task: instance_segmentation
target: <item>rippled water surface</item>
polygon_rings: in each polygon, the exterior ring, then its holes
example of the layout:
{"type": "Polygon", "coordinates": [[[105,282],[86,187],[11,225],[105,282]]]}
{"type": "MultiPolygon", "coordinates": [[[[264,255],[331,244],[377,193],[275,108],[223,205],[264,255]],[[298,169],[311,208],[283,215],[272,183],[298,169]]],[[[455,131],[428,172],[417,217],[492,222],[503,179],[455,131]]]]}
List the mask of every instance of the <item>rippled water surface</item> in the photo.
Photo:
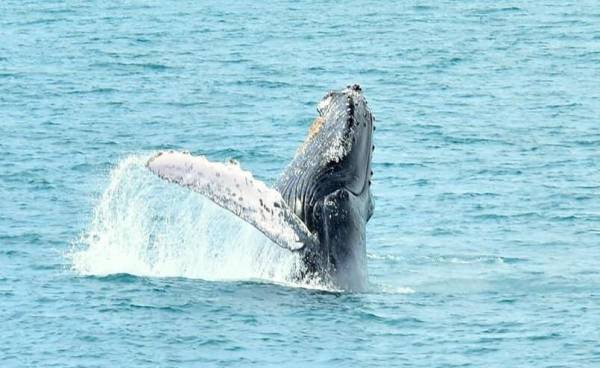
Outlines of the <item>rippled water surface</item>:
{"type": "Polygon", "coordinates": [[[195,367],[204,366],[595,367],[600,366],[600,24],[600,8],[596,1],[485,2],[288,2],[250,3],[138,1],[4,1],[0,8],[0,367],[195,367]],[[356,294],[326,291],[289,283],[285,276],[296,260],[194,193],[160,181],[142,167],[148,156],[161,149],[185,149],[218,161],[234,158],[260,178],[272,184],[304,138],[318,102],[327,91],[360,82],[376,118],[373,189],[377,207],[368,228],[370,291],[356,294]]]}

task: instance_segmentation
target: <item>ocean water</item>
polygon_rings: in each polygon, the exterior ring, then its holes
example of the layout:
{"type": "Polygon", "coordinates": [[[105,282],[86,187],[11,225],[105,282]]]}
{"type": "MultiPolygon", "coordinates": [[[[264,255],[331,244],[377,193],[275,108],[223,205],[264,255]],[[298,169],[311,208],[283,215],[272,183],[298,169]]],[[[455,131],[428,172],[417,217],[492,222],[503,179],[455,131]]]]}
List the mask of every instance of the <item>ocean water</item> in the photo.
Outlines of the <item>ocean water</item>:
{"type": "Polygon", "coordinates": [[[253,3],[137,1],[1,1],[0,12],[0,367],[262,367],[277,366],[370,367],[600,367],[600,51],[600,7],[596,1],[512,1],[304,2],[278,1],[253,3]],[[142,167],[149,156],[163,149],[188,150],[217,161],[235,159],[259,178],[272,184],[304,138],[319,100],[327,91],[360,82],[376,118],[373,191],[377,205],[367,233],[369,291],[349,293],[292,283],[287,276],[298,260],[198,195],[157,179],[142,167]]]}

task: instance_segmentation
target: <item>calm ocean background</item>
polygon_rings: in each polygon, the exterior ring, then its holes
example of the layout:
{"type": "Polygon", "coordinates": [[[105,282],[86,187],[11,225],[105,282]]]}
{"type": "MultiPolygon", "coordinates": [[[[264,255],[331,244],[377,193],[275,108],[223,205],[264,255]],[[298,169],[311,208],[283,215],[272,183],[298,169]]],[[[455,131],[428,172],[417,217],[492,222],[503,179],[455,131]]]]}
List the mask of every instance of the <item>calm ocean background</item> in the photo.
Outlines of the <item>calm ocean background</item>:
{"type": "Polygon", "coordinates": [[[249,366],[400,367],[600,367],[600,4],[596,1],[512,1],[304,2],[30,1],[2,0],[0,8],[0,367],[245,367],[249,366]],[[271,184],[293,156],[316,113],[316,104],[327,91],[360,82],[376,118],[373,190],[377,207],[368,228],[370,291],[354,294],[307,288],[285,282],[286,262],[259,236],[193,194],[155,178],[142,167],[149,154],[164,149],[186,149],[214,160],[237,159],[257,176],[271,184]]]}

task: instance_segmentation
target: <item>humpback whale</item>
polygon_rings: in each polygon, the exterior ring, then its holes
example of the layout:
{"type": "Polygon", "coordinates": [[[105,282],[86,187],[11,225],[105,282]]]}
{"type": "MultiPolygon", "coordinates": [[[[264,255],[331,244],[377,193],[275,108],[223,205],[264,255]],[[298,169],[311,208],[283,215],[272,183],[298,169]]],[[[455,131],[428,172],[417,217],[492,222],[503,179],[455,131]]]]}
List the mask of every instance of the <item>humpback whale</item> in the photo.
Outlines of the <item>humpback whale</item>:
{"type": "Polygon", "coordinates": [[[303,266],[298,278],[318,278],[336,288],[352,291],[364,290],[367,286],[366,249],[366,225],[373,213],[374,205],[371,190],[371,163],[373,146],[374,119],[360,86],[355,84],[340,91],[330,91],[317,106],[318,115],[310,127],[308,135],[304,142],[297,150],[295,157],[272,187],[254,178],[250,172],[241,169],[237,162],[222,163],[212,162],[202,156],[193,156],[189,153],[172,151],[159,153],[147,162],[147,168],[161,178],[190,188],[254,226],[276,244],[292,252],[300,252],[303,266]]]}

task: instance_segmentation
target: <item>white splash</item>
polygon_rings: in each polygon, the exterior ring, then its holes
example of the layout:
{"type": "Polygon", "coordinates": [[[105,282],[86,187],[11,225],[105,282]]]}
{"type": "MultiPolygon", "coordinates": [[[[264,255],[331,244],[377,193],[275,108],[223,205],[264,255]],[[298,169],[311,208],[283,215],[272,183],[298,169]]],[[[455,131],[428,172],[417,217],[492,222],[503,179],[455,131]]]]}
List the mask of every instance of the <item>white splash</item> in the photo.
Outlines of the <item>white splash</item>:
{"type": "MultiPolygon", "coordinates": [[[[144,167],[150,156],[131,156],[121,161],[111,174],[109,185],[99,201],[89,228],[75,244],[70,254],[73,270],[82,275],[104,275],[123,273],[144,276],[199,278],[209,280],[246,280],[257,279],[295,285],[295,278],[301,267],[299,255],[279,247],[270,241],[256,229],[204,197],[185,188],[165,182],[154,175],[144,167]]],[[[320,285],[303,284],[297,286],[308,287],[320,285]]]]}

